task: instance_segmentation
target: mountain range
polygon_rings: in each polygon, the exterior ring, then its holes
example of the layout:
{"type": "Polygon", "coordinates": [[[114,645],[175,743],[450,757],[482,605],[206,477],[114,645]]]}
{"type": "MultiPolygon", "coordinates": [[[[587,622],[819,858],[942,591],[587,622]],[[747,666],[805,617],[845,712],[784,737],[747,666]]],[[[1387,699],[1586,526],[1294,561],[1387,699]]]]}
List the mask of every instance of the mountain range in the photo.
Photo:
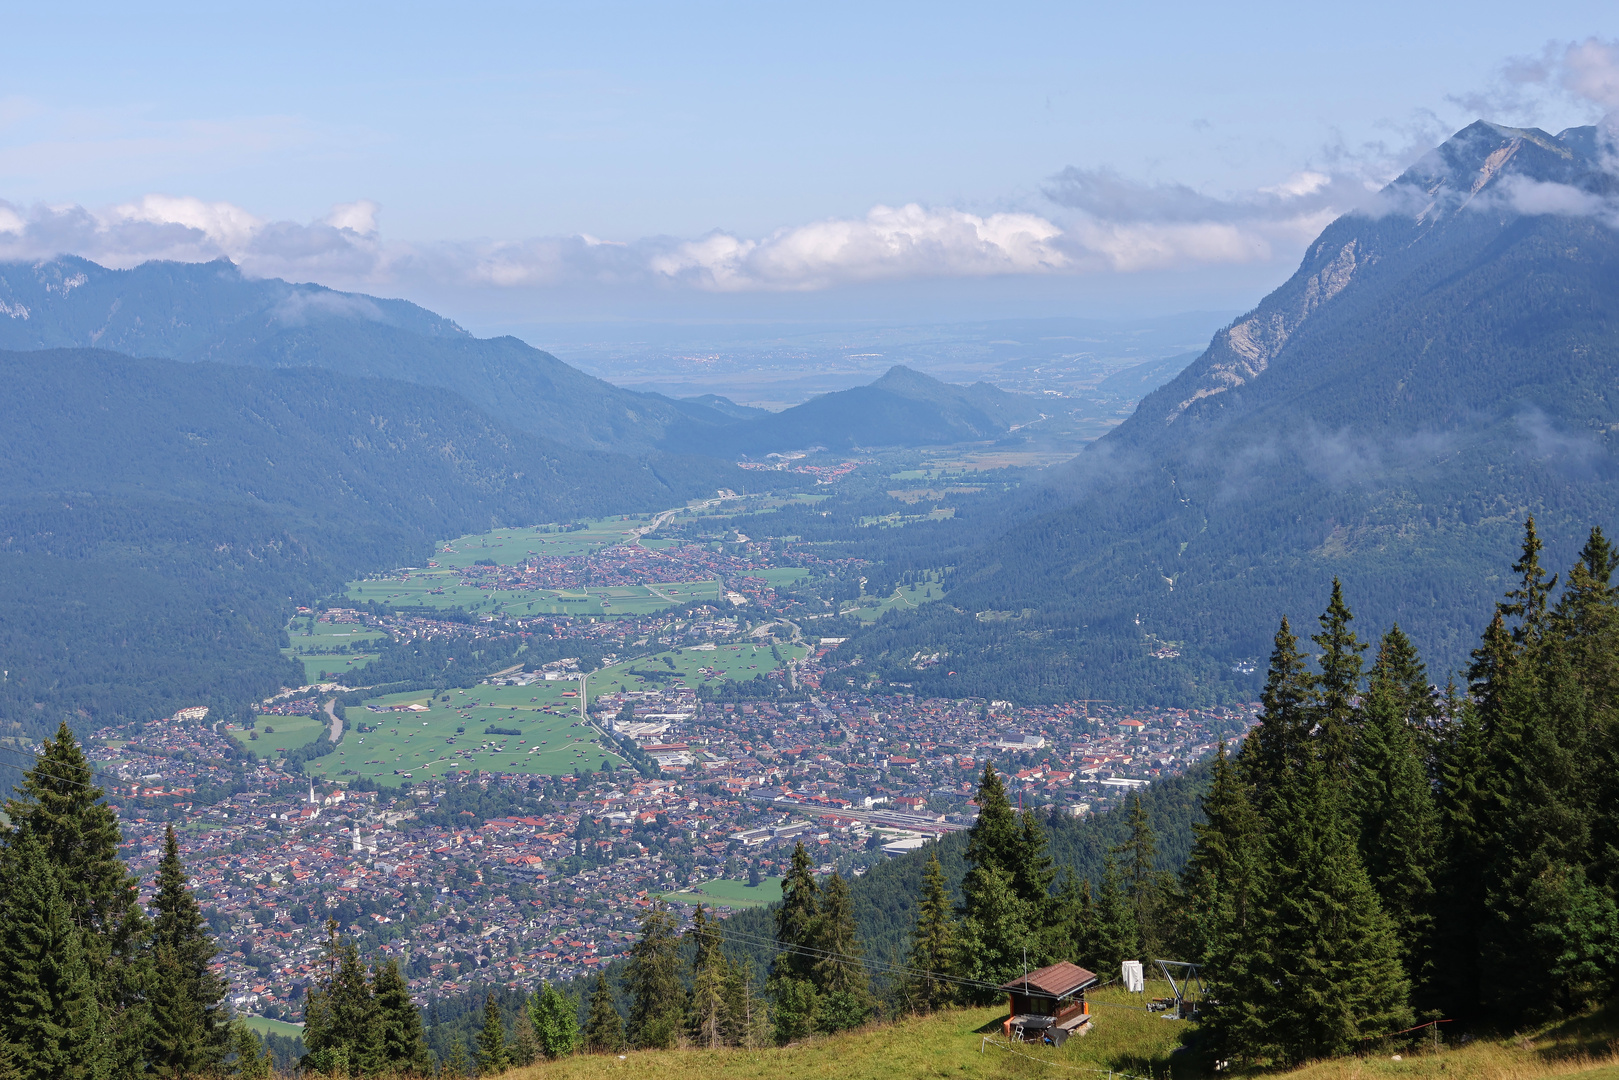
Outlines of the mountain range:
{"type": "Polygon", "coordinates": [[[151,262],[126,270],[110,269],[81,258],[62,256],[42,263],[0,263],[0,349],[97,348],[134,356],[279,369],[316,368],[351,376],[384,378],[452,390],[509,431],[542,436],[571,445],[634,454],[663,450],[712,456],[759,455],[816,445],[840,449],[863,445],[924,445],[1003,436],[1012,425],[1038,417],[1033,399],[988,387],[954,388],[916,372],[892,372],[870,387],[829,394],[778,414],[746,408],[712,394],[686,400],[627,390],[595,378],[513,337],[477,338],[453,322],[413,304],[274,279],[248,279],[228,259],[202,264],[151,262]]]}
{"type": "Polygon", "coordinates": [[[1619,256],[1610,150],[1592,127],[1551,134],[1476,122],[1387,185],[1371,208],[1335,220],[1310,247],[1295,275],[1216,336],[1206,350],[1033,497],[1029,516],[957,563],[947,603],[891,616],[856,642],[890,677],[937,689],[945,678],[907,665],[921,644],[950,648],[956,692],[1112,698],[1123,685],[1167,701],[1253,692],[1279,617],[1307,629],[1324,606],[1333,576],[1341,577],[1364,637],[1397,622],[1422,645],[1438,679],[1461,666],[1507,577],[1528,514],[1536,515],[1552,567],[1568,564],[1590,525],[1612,528],[1619,510],[1619,393],[1619,256]]]}

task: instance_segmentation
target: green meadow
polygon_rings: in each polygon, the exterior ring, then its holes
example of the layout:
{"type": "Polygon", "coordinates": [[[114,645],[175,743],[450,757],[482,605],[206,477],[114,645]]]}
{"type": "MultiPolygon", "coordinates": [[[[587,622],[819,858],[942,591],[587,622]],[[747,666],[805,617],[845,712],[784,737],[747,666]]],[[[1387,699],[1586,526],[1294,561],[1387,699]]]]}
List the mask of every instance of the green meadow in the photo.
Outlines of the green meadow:
{"type": "Polygon", "coordinates": [[[306,763],[305,770],[331,780],[359,774],[387,786],[398,786],[409,772],[413,781],[463,770],[541,775],[565,775],[577,769],[599,770],[604,758],[615,765],[622,761],[594,728],[580,722],[577,681],[557,681],[510,687],[480,686],[467,690],[448,690],[436,695],[427,690],[383,696],[346,709],[348,724],[337,752],[306,763]],[[426,712],[373,712],[364,706],[394,707],[414,704],[426,706],[426,712]],[[484,733],[490,726],[521,732],[517,735],[484,733]],[[361,725],[375,730],[360,732],[361,725]]]}
{"type": "Polygon", "coordinates": [[[783,659],[778,663],[769,644],[718,645],[712,650],[691,648],[670,650],[618,664],[593,676],[590,683],[592,692],[657,690],[681,683],[693,690],[704,683],[719,680],[746,680],[775,670],[784,663],[803,659],[809,652],[808,646],[781,643],[774,646],[783,659]]]}
{"type": "Polygon", "coordinates": [[[379,630],[369,630],[355,624],[334,624],[315,621],[310,616],[298,616],[287,625],[290,647],[282,650],[283,654],[298,660],[303,664],[306,682],[321,682],[320,673],[324,671],[331,675],[362,667],[378,654],[366,648],[374,643],[386,640],[387,635],[379,630]],[[334,653],[329,650],[345,645],[350,651],[346,653],[334,653]]]}
{"type": "Polygon", "coordinates": [[[642,514],[581,521],[584,529],[562,533],[557,525],[542,525],[530,528],[497,530],[487,533],[466,536],[437,545],[433,559],[442,567],[465,568],[487,559],[498,565],[513,565],[533,554],[543,556],[581,556],[632,538],[651,522],[653,516],[642,514]]]}
{"type": "Polygon", "coordinates": [[[241,1017],[247,1027],[261,1035],[275,1034],[297,1039],[302,1036],[304,1029],[302,1025],[269,1019],[258,1015],[246,1014],[241,1017]]]}
{"type": "Polygon", "coordinates": [[[683,903],[691,904],[700,902],[726,906],[738,909],[765,906],[781,899],[781,877],[767,877],[761,879],[760,885],[749,887],[745,880],[718,879],[706,882],[691,889],[665,894],[669,899],[683,903]]]}
{"type": "Polygon", "coordinates": [[[226,727],[226,734],[261,757],[269,757],[281,751],[294,749],[318,740],[329,721],[323,714],[315,716],[286,716],[263,714],[258,716],[252,733],[238,727],[226,727]]]}

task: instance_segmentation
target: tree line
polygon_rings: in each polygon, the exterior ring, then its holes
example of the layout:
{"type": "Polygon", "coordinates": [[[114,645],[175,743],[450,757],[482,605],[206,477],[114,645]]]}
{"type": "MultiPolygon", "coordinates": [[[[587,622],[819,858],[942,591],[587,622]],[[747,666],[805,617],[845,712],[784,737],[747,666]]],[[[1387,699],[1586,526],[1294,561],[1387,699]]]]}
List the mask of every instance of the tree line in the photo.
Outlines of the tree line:
{"type": "Polygon", "coordinates": [[[1601,531],[1593,528],[1560,593],[1541,565],[1541,542],[1530,518],[1509,588],[1472,656],[1465,686],[1436,691],[1416,651],[1397,625],[1381,635],[1369,672],[1341,589],[1337,585],[1313,641],[1322,649],[1312,672],[1286,619],[1276,633],[1264,694],[1263,721],[1232,759],[1220,756],[1183,884],[1189,957],[1207,962],[1214,1005],[1204,1026],[1213,1052],[1235,1060],[1288,1063],[1339,1054],[1374,1036],[1437,1017],[1501,1027],[1574,1013],[1610,995],[1619,971],[1619,771],[1619,593],[1612,580],[1619,556],[1601,531]]]}
{"type": "Polygon", "coordinates": [[[118,856],[119,832],[116,816],[93,781],[92,771],[70,729],[63,723],[54,740],[48,739],[4,809],[11,825],[0,833],[0,1076],[10,1080],[116,1080],[144,1076],[179,1077],[225,1073],[251,1080],[269,1076],[270,1063],[257,1036],[240,1023],[230,1023],[224,1001],[225,985],[210,967],[216,950],[201,911],[190,891],[172,826],[167,830],[150,914],[139,902],[139,884],[118,856]]]}

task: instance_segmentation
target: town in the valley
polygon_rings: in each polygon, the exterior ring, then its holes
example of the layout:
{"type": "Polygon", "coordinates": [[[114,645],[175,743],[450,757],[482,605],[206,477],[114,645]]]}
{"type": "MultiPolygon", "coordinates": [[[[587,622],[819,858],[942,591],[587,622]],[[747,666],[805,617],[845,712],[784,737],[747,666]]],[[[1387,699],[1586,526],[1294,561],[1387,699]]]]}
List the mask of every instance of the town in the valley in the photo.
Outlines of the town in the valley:
{"type": "MultiPolygon", "coordinates": [[[[397,957],[419,1002],[490,984],[524,987],[585,974],[629,950],[644,910],[661,896],[690,913],[699,903],[722,913],[771,903],[794,845],[804,843],[823,873],[863,874],[868,866],[971,824],[977,779],[992,762],[1022,806],[1058,816],[1104,812],[1156,778],[1180,772],[1249,730],[1257,706],[1138,709],[1093,700],[1034,707],[993,700],[924,697],[901,685],[854,682],[843,636],[815,632],[825,613],[790,588],[813,561],[807,552],[729,532],[719,542],[658,538],[670,514],[636,522],[504,531],[444,545],[431,565],[354,583],[345,597],[301,610],[290,626],[288,654],[304,665],[309,681],[264,701],[250,720],[191,707],[163,721],[93,732],[87,748],[121,820],[129,861],[148,888],[170,823],[220,945],[219,961],[236,1010],[297,1022],[305,989],[317,972],[330,918],[370,956],[397,957]],[[479,676],[366,686],[366,667],[390,649],[435,642],[467,652],[515,642],[517,662],[479,676]]],[[[838,612],[873,618],[889,605],[931,600],[933,587],[920,581],[887,597],[857,597],[838,612]]]]}

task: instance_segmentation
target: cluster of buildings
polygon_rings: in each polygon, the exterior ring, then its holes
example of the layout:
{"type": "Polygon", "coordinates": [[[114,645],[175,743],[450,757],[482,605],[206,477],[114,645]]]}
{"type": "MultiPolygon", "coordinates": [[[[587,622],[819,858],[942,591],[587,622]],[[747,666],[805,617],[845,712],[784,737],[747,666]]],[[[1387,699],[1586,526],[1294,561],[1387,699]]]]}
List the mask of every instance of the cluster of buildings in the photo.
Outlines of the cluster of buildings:
{"type": "Polygon", "coordinates": [[[745,549],[718,550],[706,544],[682,543],[651,547],[635,543],[619,543],[583,556],[550,556],[531,552],[521,564],[509,566],[469,566],[462,571],[460,584],[471,587],[530,590],[643,585],[653,583],[722,580],[746,576],[775,565],[768,543],[748,544],[745,549]]]}
{"type": "Polygon", "coordinates": [[[1154,777],[1179,771],[1248,727],[1251,710],[1104,711],[1106,706],[1015,707],[1006,703],[818,693],[806,701],[748,704],[707,703],[682,687],[596,698],[593,716],[663,766],[657,779],[631,772],[545,778],[468,771],[413,792],[348,790],[241,760],[204,717],[94,733],[89,752],[120,815],[132,868],[149,891],[167,824],[176,824],[188,868],[220,943],[220,964],[238,1008],[297,1020],[304,988],[317,971],[326,917],[334,917],[369,955],[398,959],[413,991],[422,1001],[494,982],[516,987],[581,974],[625,952],[651,898],[711,881],[780,875],[794,843],[807,843],[821,869],[853,872],[971,822],[973,793],[984,763],[994,762],[1021,803],[1071,813],[1099,812],[1154,777]]]}

